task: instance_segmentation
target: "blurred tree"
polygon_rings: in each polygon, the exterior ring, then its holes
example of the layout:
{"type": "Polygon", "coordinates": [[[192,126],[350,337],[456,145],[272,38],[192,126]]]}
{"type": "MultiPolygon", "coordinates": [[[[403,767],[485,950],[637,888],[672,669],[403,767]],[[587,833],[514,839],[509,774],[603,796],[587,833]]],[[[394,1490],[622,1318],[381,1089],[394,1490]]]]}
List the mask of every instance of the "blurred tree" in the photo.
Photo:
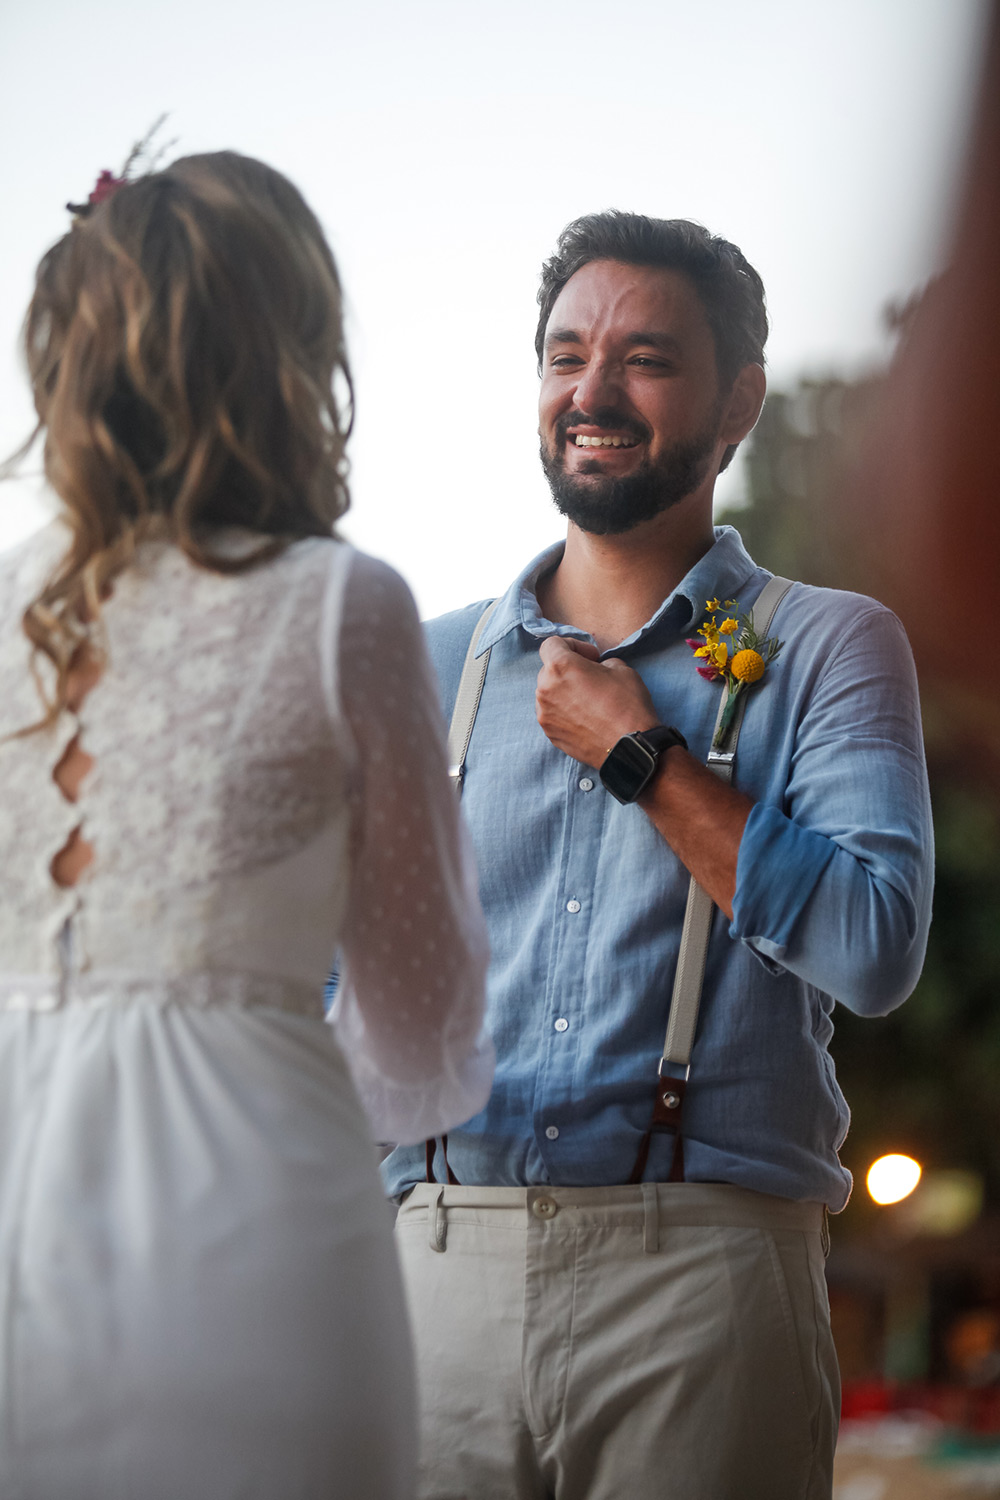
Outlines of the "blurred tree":
{"type": "MultiPolygon", "coordinates": [[[[852,1108],[853,1124],[843,1156],[857,1177],[883,1151],[904,1150],[928,1166],[968,1167],[983,1175],[988,1203],[1000,1206],[1000,807],[991,752],[977,741],[967,714],[956,731],[949,698],[936,677],[921,683],[937,842],[935,909],[926,965],[916,992],[904,1006],[887,1018],[862,1020],[838,1006],[833,1051],[841,1084],[852,1108]]],[[[794,390],[769,394],[746,459],[748,502],[718,517],[737,526],[754,558],[769,569],[808,582],[878,594],[877,579],[869,560],[892,539],[859,536],[857,514],[847,526],[843,501],[880,410],[882,377],[873,375],[857,380],[802,380],[794,390]]],[[[941,622],[941,629],[959,633],[961,621],[941,622]]],[[[979,612],[970,600],[970,617],[979,612]]]]}

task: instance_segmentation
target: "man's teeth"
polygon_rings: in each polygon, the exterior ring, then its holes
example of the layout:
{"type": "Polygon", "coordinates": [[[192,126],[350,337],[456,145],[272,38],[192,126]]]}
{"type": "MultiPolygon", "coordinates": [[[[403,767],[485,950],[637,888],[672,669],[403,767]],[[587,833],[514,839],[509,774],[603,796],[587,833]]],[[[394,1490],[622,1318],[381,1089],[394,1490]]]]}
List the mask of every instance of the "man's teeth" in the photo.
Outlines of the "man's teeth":
{"type": "Polygon", "coordinates": [[[636,445],[637,440],[618,436],[592,436],[576,434],[574,439],[577,447],[631,447],[636,445]]]}

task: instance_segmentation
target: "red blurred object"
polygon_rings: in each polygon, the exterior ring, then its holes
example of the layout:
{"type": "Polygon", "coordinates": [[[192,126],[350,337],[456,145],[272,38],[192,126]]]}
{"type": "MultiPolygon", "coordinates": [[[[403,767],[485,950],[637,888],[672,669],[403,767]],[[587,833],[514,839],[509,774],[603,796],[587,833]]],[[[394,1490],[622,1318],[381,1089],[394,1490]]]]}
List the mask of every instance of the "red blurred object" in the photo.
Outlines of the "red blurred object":
{"type": "Polygon", "coordinates": [[[842,1394],[841,1419],[847,1421],[880,1417],[895,1413],[920,1412],[936,1417],[946,1426],[977,1437],[1000,1437],[1000,1386],[968,1387],[953,1384],[899,1383],[875,1379],[845,1381],[842,1394]]]}
{"type": "Polygon", "coordinates": [[[116,177],[109,169],[105,169],[100,172],[94,188],[89,195],[89,203],[96,205],[102,203],[120,189],[125,183],[125,178],[116,177]]]}

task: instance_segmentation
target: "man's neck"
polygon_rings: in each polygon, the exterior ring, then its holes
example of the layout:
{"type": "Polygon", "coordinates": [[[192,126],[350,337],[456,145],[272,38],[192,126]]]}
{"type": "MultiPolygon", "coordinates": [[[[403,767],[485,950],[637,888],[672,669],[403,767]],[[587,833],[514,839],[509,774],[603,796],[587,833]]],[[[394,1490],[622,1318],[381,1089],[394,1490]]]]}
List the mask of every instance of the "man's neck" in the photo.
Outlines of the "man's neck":
{"type": "Polygon", "coordinates": [[[602,651],[611,649],[639,629],[715,542],[710,513],[702,506],[687,512],[683,503],[624,534],[605,536],[592,535],[569,523],[565,553],[554,571],[538,582],[538,601],[542,615],[553,622],[572,625],[589,633],[602,651]]]}

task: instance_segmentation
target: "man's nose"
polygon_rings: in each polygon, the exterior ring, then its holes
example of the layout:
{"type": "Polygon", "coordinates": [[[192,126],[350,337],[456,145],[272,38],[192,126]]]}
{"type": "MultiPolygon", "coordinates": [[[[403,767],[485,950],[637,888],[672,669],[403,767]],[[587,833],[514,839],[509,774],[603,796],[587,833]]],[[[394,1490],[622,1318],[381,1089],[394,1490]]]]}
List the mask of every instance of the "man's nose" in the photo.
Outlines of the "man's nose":
{"type": "Polygon", "coordinates": [[[574,403],[583,414],[592,414],[602,407],[615,407],[620,401],[620,384],[617,367],[605,361],[593,360],[581,369],[575,386],[574,403]]]}

